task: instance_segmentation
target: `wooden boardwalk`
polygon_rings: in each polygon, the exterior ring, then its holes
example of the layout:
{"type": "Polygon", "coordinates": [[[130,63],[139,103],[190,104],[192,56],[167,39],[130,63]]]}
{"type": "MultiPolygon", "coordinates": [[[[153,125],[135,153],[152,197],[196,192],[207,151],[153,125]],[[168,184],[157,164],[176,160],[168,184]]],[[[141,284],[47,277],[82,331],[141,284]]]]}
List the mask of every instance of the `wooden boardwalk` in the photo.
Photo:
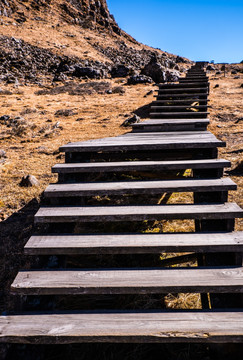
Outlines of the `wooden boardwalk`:
{"type": "Polygon", "coordinates": [[[209,81],[201,63],[196,63],[177,84],[159,84],[157,98],[151,106],[151,119],[134,125],[131,132],[116,137],[72,143],[61,146],[60,150],[65,153],[65,163],[55,165],[51,171],[58,174],[58,183],[49,185],[44,193],[44,201],[35,216],[36,231],[25,245],[25,255],[36,257],[39,267],[27,270],[20,270],[11,287],[12,293],[19,301],[18,312],[0,317],[0,342],[7,343],[40,344],[64,344],[88,342],[167,343],[180,342],[187,343],[241,343],[243,339],[243,312],[242,308],[243,278],[242,262],[243,244],[243,232],[234,231],[235,218],[243,217],[243,210],[235,203],[228,202],[228,192],[236,190],[237,186],[230,178],[223,178],[223,169],[230,166],[230,161],[218,158],[217,148],[227,145],[207,130],[209,81]],[[85,295],[141,295],[191,293],[201,293],[202,309],[179,310],[175,311],[165,307],[153,310],[114,308],[104,310],[102,306],[88,310],[81,307],[74,311],[69,302],[71,295],[81,299],[85,295]],[[153,261],[148,265],[149,256],[163,253],[187,253],[197,259],[193,267],[176,267],[179,262],[177,257],[171,260],[174,266],[169,268],[153,261]],[[61,297],[67,305],[65,311],[58,308],[58,301],[51,312],[48,308],[31,309],[31,299],[37,297],[40,304],[48,297],[61,297]],[[182,227],[166,233],[163,229],[163,223],[168,220],[172,222],[179,220],[182,227]],[[114,266],[112,259],[116,255],[126,257],[126,265],[114,266]],[[167,203],[171,196],[175,193],[190,200],[167,203]],[[98,266],[91,256],[106,256],[104,266],[98,266]],[[190,230],[183,230],[188,218],[192,223],[190,230]],[[51,269],[48,264],[54,257],[57,264],[51,269]],[[160,227],[158,232],[149,231],[155,224],[160,227]]]}

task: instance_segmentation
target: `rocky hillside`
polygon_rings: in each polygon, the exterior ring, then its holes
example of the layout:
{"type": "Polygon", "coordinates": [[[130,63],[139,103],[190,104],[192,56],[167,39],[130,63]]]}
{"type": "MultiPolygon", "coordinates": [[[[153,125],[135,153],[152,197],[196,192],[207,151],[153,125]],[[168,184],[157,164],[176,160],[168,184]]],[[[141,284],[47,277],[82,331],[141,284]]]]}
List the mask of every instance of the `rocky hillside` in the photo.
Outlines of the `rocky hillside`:
{"type": "Polygon", "coordinates": [[[19,24],[26,21],[30,13],[37,15],[36,16],[45,15],[50,12],[55,16],[59,16],[64,21],[70,23],[77,24],[85,28],[90,28],[103,27],[117,34],[121,34],[121,31],[114,19],[114,18],[109,12],[107,5],[106,0],[33,0],[1,0],[0,7],[0,16],[13,16],[19,24]]]}
{"type": "Polygon", "coordinates": [[[114,18],[109,12],[106,1],[107,0],[1,0],[0,5],[0,80],[9,83],[16,83],[20,81],[24,84],[33,83],[40,83],[45,77],[56,80],[63,80],[74,77],[83,78],[103,78],[133,76],[131,83],[169,80],[171,75],[178,75],[178,71],[183,71],[188,60],[138,43],[130,36],[120,29],[114,18]],[[150,63],[149,67],[144,67],[150,63]]]}

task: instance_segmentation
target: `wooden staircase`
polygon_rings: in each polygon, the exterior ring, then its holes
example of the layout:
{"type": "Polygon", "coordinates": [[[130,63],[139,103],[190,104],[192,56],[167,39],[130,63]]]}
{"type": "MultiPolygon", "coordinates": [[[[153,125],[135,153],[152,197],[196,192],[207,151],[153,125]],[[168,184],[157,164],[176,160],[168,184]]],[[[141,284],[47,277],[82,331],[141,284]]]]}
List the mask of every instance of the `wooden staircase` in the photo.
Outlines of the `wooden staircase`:
{"type": "Polygon", "coordinates": [[[223,178],[223,169],[230,166],[230,161],[218,158],[217,149],[226,145],[208,131],[207,97],[209,90],[208,80],[201,63],[196,63],[178,84],[160,84],[157,99],[152,106],[151,119],[134,125],[132,132],[117,137],[66,144],[59,149],[65,153],[65,163],[55,165],[51,170],[58,175],[58,183],[49,185],[44,194],[43,203],[35,216],[36,230],[25,246],[25,254],[39,259],[40,267],[33,269],[19,271],[11,287],[13,295],[22,302],[19,312],[0,317],[0,343],[43,344],[61,344],[107,342],[146,343],[240,343],[243,339],[243,315],[242,308],[243,274],[242,266],[243,232],[234,231],[235,218],[243,217],[243,211],[237,204],[228,202],[228,191],[236,190],[236,185],[230,178],[223,178]],[[148,294],[201,293],[202,309],[174,310],[164,307],[153,310],[117,308],[73,309],[69,302],[70,295],[80,298],[85,295],[111,295],[148,294]],[[147,257],[162,253],[188,253],[196,257],[196,266],[177,267],[176,257],[172,267],[165,267],[151,261],[149,266],[143,264],[147,257]],[[64,298],[67,304],[64,312],[57,304],[52,308],[31,309],[29,300],[36,297],[40,300],[56,296],[64,298]],[[182,225],[188,218],[193,224],[189,231],[177,228],[169,233],[163,232],[164,221],[180,220],[182,225]],[[167,203],[173,193],[189,197],[187,202],[167,203]],[[112,266],[111,256],[125,256],[126,266],[112,266]],[[106,256],[105,266],[98,267],[89,256],[106,256]],[[56,266],[50,269],[47,264],[51,257],[56,257],[56,266]],[[148,231],[154,226],[154,222],[159,224],[160,232],[148,231]],[[141,256],[138,265],[136,256],[141,256]],[[84,267],[88,260],[89,266],[84,267]]]}

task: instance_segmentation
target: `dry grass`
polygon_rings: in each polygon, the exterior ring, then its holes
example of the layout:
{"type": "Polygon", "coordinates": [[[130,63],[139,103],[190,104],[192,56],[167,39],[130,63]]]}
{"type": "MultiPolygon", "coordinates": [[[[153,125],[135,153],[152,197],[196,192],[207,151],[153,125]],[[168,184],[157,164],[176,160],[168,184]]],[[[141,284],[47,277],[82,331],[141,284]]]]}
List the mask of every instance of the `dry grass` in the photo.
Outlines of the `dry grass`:
{"type": "MultiPolygon", "coordinates": [[[[5,150],[7,155],[6,163],[0,165],[1,177],[1,215],[3,220],[21,207],[35,196],[39,196],[49,182],[55,181],[55,177],[51,175],[51,166],[58,162],[63,162],[63,157],[58,152],[59,146],[71,141],[79,141],[123,134],[125,129],[120,127],[125,118],[140,107],[151,102],[153,98],[152,94],[144,99],[144,95],[154,87],[150,86],[136,85],[138,86],[124,86],[125,91],[124,95],[117,94],[103,95],[96,94],[84,96],[70,95],[66,93],[57,95],[36,95],[35,92],[41,89],[34,86],[21,87],[17,90],[10,86],[5,87],[13,92],[13,95],[0,95],[2,101],[1,115],[8,115],[12,117],[21,116],[25,110],[24,118],[31,124],[36,126],[32,129],[19,136],[8,134],[9,128],[1,124],[0,148],[5,150]],[[31,174],[37,177],[41,185],[37,188],[20,188],[19,185],[22,175],[31,174]],[[72,109],[77,114],[67,117],[58,117],[54,114],[61,109],[72,109]],[[33,112],[25,111],[32,108],[33,112]],[[21,95],[15,94],[21,90],[21,95]],[[54,127],[58,123],[58,128],[54,127]]],[[[117,86],[117,81],[109,80],[112,87],[117,86]]]]}

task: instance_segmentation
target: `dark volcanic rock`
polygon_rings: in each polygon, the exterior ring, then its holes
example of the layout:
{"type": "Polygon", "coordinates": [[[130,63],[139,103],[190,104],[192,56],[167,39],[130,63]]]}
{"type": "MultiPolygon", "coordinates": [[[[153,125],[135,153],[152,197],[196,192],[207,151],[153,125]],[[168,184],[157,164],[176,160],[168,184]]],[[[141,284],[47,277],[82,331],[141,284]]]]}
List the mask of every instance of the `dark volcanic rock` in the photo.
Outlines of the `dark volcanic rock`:
{"type": "Polygon", "coordinates": [[[120,64],[117,65],[111,69],[111,75],[113,78],[120,77],[125,77],[129,75],[130,69],[130,68],[124,65],[120,64]]]}
{"type": "Polygon", "coordinates": [[[87,67],[75,66],[75,69],[72,75],[79,78],[86,77],[92,79],[100,79],[102,76],[101,71],[93,68],[91,67],[87,67]]]}
{"type": "Polygon", "coordinates": [[[126,127],[130,126],[135,123],[139,123],[140,121],[140,117],[138,115],[134,114],[134,116],[130,118],[125,120],[121,125],[121,126],[126,127]]]}
{"type": "Polygon", "coordinates": [[[26,187],[39,186],[39,182],[36,178],[35,176],[31,175],[25,175],[27,176],[23,176],[19,185],[22,187],[26,187]]]}
{"type": "Polygon", "coordinates": [[[214,71],[215,69],[212,65],[208,65],[206,69],[208,71],[214,71]]]}
{"type": "Polygon", "coordinates": [[[162,83],[166,81],[166,74],[163,67],[162,66],[157,60],[156,58],[152,58],[148,64],[142,69],[141,73],[147,76],[152,78],[156,83],[162,83]]]}
{"type": "Polygon", "coordinates": [[[154,80],[150,77],[145,75],[136,75],[129,77],[127,83],[128,85],[132,85],[148,83],[152,83],[153,81],[154,80]]]}

